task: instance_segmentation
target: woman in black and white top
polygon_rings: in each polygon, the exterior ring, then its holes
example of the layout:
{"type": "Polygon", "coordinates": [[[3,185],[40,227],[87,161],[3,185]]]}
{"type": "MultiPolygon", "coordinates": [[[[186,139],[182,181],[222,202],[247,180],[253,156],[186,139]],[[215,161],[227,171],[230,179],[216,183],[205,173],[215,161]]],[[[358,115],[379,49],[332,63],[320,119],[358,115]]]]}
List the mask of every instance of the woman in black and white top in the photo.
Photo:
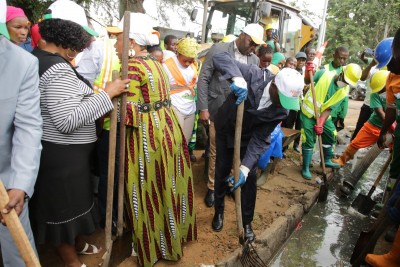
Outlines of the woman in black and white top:
{"type": "Polygon", "coordinates": [[[92,233],[95,229],[93,192],[90,177],[90,156],[93,150],[96,137],[95,120],[113,109],[112,98],[126,91],[129,80],[117,80],[108,84],[104,90],[95,95],[87,81],[78,74],[69,62],[81,51],[90,44],[91,36],[79,25],[71,21],[56,19],[48,19],[39,23],[39,31],[46,44],[42,50],[38,49],[32,52],[39,60],[39,72],[40,78],[41,108],[43,119],[42,158],[34,194],[31,203],[32,224],[35,234],[36,242],[40,244],[49,243],[56,247],[57,251],[64,262],[65,266],[83,266],[76,253],[89,254],[98,252],[98,248],[80,241],[79,236],[92,233]]]}

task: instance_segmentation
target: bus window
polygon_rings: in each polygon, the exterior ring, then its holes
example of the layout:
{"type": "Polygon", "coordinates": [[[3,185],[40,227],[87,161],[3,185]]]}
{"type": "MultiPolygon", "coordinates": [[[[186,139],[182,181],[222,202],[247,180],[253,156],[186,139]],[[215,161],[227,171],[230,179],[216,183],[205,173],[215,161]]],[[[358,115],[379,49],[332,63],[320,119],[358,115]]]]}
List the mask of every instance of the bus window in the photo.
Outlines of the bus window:
{"type": "Polygon", "coordinates": [[[210,12],[209,15],[213,17],[207,21],[211,24],[211,28],[209,31],[207,43],[210,41],[210,37],[212,34],[215,38],[214,39],[222,38],[224,35],[233,34],[237,36],[240,35],[241,31],[245,26],[246,24],[251,23],[252,11],[253,10],[252,3],[225,3],[214,6],[214,12],[210,12]]]}
{"type": "Polygon", "coordinates": [[[285,55],[287,57],[294,57],[297,51],[301,50],[300,49],[300,38],[302,22],[301,18],[299,17],[294,13],[289,10],[287,10],[287,14],[289,15],[289,19],[285,19],[284,24],[283,38],[281,44],[282,42],[282,51],[285,55]]]}

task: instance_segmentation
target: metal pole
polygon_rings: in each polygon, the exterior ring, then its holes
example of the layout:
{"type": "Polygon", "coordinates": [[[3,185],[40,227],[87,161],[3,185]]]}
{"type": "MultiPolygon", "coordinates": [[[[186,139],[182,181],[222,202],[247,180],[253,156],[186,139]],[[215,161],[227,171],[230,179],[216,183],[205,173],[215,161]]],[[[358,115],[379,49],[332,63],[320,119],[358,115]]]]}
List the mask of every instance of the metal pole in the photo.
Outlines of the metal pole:
{"type": "Polygon", "coordinates": [[[328,0],[325,0],[324,8],[321,25],[320,26],[320,33],[319,33],[317,49],[322,46],[323,43],[325,38],[326,26],[326,18],[327,14],[328,0]]]}
{"type": "Polygon", "coordinates": [[[208,1],[206,0],[204,0],[204,8],[203,17],[202,28],[201,43],[205,43],[206,41],[206,35],[205,37],[206,29],[207,18],[208,6],[208,1]]]}

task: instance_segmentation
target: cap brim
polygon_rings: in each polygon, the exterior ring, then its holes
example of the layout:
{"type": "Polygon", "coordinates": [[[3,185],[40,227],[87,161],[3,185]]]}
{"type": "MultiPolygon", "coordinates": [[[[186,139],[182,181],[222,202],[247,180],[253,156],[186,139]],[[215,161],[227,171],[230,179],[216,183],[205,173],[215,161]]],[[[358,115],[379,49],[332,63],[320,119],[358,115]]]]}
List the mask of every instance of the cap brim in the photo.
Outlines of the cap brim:
{"type": "Polygon", "coordinates": [[[99,35],[98,33],[91,28],[87,26],[82,26],[91,36],[98,37],[99,35]]]}
{"type": "Polygon", "coordinates": [[[281,105],[286,109],[289,110],[298,110],[300,109],[300,105],[299,98],[297,97],[288,97],[283,94],[279,91],[278,92],[279,96],[281,105]]]}
{"type": "Polygon", "coordinates": [[[109,26],[111,27],[106,27],[107,32],[111,34],[118,34],[123,32],[124,31],[120,28],[115,26],[109,26]]]}
{"type": "Polygon", "coordinates": [[[10,39],[8,31],[5,23],[0,23],[0,34],[4,36],[8,39],[10,39]]]}
{"type": "Polygon", "coordinates": [[[266,43],[263,41],[263,40],[253,36],[249,36],[252,38],[253,42],[259,45],[264,44],[266,43]]]}
{"type": "Polygon", "coordinates": [[[388,64],[389,64],[389,63],[392,58],[392,55],[388,60],[383,62],[379,62],[376,66],[376,68],[380,69],[384,67],[388,64]]]}

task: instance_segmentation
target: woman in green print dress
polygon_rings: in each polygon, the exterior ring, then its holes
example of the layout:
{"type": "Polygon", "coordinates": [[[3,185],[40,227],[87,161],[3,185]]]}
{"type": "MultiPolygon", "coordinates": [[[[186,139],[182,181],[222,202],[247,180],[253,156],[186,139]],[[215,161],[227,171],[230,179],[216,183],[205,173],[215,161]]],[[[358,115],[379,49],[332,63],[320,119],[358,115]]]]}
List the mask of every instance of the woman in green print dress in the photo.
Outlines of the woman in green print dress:
{"type": "MultiPolygon", "coordinates": [[[[146,52],[146,46],[158,44],[158,33],[148,26],[146,15],[137,13],[131,13],[130,37],[130,59],[128,65],[128,77],[131,81],[130,88],[127,98],[126,137],[127,146],[126,151],[126,185],[130,206],[134,248],[138,255],[139,264],[143,266],[152,266],[161,259],[178,261],[182,256],[182,243],[196,239],[197,235],[196,218],[194,203],[193,178],[187,145],[184,140],[182,131],[170,105],[169,82],[161,64],[146,52]]],[[[122,22],[118,27],[109,27],[107,31],[117,35],[116,49],[119,56],[122,56],[122,22]]]]}

